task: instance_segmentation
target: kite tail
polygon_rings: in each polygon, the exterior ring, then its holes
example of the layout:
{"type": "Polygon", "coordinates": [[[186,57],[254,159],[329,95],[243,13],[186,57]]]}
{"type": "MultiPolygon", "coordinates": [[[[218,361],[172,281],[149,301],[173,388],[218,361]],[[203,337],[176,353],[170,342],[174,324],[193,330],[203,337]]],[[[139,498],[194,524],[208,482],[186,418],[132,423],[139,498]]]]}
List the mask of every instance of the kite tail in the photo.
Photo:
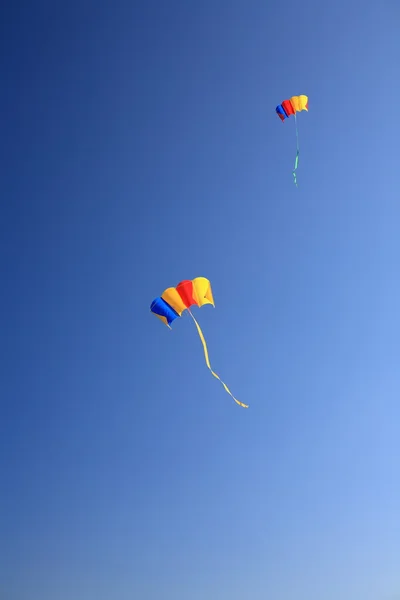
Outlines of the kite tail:
{"type": "Polygon", "coordinates": [[[235,398],[227,386],[213,370],[212,370],[209,359],[208,351],[205,339],[201,329],[198,323],[189,308],[188,311],[193,320],[195,324],[200,338],[203,346],[205,358],[206,363],[213,376],[219,380],[227,392],[240,407],[248,408],[248,405],[241,402],[235,398]]]}
{"type": "Polygon", "coordinates": [[[296,138],[296,155],[294,168],[293,172],[294,182],[297,188],[297,182],[296,171],[298,166],[299,158],[299,142],[298,129],[297,125],[296,112],[294,116],[295,118],[296,138]]]}

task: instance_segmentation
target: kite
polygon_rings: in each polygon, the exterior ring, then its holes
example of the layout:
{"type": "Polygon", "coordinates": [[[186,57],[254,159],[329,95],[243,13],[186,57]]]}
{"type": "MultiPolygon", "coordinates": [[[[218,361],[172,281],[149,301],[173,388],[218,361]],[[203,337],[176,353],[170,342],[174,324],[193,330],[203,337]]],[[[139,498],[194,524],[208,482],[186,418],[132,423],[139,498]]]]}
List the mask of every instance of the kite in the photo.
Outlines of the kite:
{"type": "Polygon", "coordinates": [[[293,115],[295,119],[296,135],[297,148],[296,155],[295,164],[293,172],[294,182],[297,188],[297,184],[296,171],[298,166],[299,158],[299,141],[297,124],[296,113],[304,110],[308,111],[308,97],[304,95],[294,96],[288,100],[284,100],[280,105],[276,107],[276,112],[281,120],[283,121],[293,115]]]}
{"type": "Polygon", "coordinates": [[[171,324],[176,318],[181,317],[183,312],[187,310],[195,325],[203,346],[206,364],[213,376],[219,380],[227,392],[240,407],[248,408],[248,406],[235,398],[227,386],[211,368],[206,342],[200,326],[189,308],[194,305],[201,307],[206,304],[210,304],[215,307],[210,281],[203,277],[197,277],[191,281],[187,280],[181,281],[177,286],[166,289],[160,297],[155,298],[151,304],[150,310],[165,324],[171,329],[171,324]]]}

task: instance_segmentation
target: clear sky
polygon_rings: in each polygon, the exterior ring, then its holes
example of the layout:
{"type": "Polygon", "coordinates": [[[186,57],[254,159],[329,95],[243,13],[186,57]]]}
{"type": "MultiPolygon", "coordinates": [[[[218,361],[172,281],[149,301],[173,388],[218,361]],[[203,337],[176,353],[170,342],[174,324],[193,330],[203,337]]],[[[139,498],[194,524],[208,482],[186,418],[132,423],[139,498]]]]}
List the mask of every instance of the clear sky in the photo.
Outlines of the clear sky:
{"type": "Polygon", "coordinates": [[[398,2],[268,2],[264,0],[84,1],[4,3],[1,20],[1,325],[2,339],[0,449],[0,597],[5,600],[398,600],[400,596],[400,276],[399,117],[400,6],[398,2]],[[212,365],[249,410],[237,407],[207,370],[196,330],[187,314],[169,330],[148,311],[151,301],[168,287],[199,275],[211,279],[216,305],[195,310],[208,342],[212,365]],[[299,189],[293,185],[295,134],[293,118],[282,123],[274,112],[281,101],[299,93],[309,95],[309,112],[298,115],[300,140],[299,189]]]}

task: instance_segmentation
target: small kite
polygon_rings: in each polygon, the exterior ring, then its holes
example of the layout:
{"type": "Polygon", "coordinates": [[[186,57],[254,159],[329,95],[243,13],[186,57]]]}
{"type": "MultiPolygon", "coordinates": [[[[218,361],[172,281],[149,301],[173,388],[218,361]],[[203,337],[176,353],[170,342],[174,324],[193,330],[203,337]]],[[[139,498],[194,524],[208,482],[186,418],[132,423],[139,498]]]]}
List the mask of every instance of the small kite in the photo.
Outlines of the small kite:
{"type": "Polygon", "coordinates": [[[288,100],[284,100],[280,105],[276,107],[276,112],[281,120],[283,121],[291,115],[294,115],[295,120],[296,134],[297,149],[294,169],[293,172],[294,182],[297,188],[296,170],[298,166],[299,158],[299,141],[296,116],[296,113],[304,110],[308,111],[308,97],[304,95],[300,95],[298,96],[294,96],[288,100]]]}
{"type": "Polygon", "coordinates": [[[206,363],[212,374],[216,378],[220,381],[225,389],[239,406],[246,408],[249,406],[241,402],[234,397],[227,386],[212,369],[210,364],[207,346],[204,336],[197,321],[189,308],[194,305],[201,307],[206,304],[210,304],[215,307],[210,281],[203,277],[197,277],[191,281],[187,280],[180,282],[177,286],[166,289],[160,297],[155,298],[151,304],[150,310],[171,329],[171,324],[176,318],[181,317],[183,312],[187,309],[189,314],[194,322],[203,346],[206,363]]]}

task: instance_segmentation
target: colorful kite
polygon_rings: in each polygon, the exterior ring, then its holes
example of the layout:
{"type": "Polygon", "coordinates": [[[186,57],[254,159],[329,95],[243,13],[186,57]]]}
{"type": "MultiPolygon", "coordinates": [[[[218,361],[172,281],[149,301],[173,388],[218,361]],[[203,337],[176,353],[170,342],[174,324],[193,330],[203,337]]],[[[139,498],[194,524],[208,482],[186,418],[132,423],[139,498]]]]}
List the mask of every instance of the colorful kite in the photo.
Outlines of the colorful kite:
{"type": "Polygon", "coordinates": [[[172,287],[165,290],[161,297],[157,297],[152,303],[150,309],[153,313],[171,329],[171,323],[177,318],[187,309],[195,324],[203,346],[206,363],[212,374],[215,377],[221,382],[225,389],[239,406],[246,408],[249,406],[241,402],[234,397],[226,385],[212,369],[210,364],[206,342],[203,334],[198,323],[189,308],[194,305],[201,307],[206,304],[210,304],[215,307],[210,281],[203,277],[197,277],[191,281],[187,280],[181,282],[174,288],[172,287]]]}
{"type": "Polygon", "coordinates": [[[281,120],[283,121],[291,115],[294,115],[295,119],[296,135],[297,149],[294,170],[293,169],[294,182],[297,187],[296,171],[298,166],[299,158],[299,141],[296,116],[296,113],[304,110],[308,111],[308,97],[304,95],[299,96],[294,96],[289,100],[284,100],[280,105],[276,107],[276,112],[281,120]]]}

